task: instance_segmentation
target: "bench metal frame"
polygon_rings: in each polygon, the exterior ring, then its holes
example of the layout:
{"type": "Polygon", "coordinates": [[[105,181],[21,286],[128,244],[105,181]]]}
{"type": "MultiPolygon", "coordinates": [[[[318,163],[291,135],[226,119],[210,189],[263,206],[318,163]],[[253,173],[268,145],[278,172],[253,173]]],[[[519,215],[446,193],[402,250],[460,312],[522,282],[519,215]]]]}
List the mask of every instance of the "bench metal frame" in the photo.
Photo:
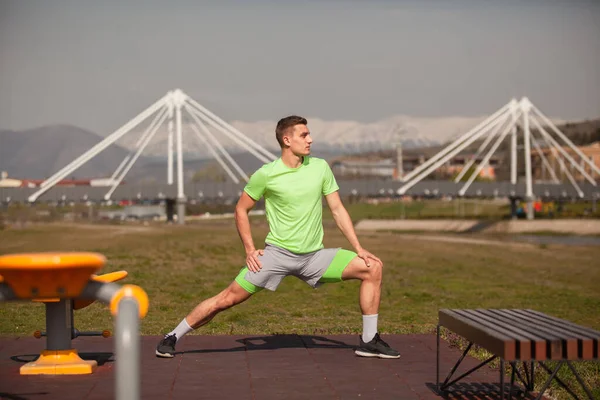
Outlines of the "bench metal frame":
{"type": "MultiPolygon", "coordinates": [[[[476,342],[470,341],[461,355],[444,380],[440,384],[440,333],[442,325],[438,323],[436,335],[436,387],[439,393],[447,392],[450,387],[479,369],[490,363],[498,357],[500,360],[500,369],[499,373],[500,391],[500,398],[505,399],[505,364],[508,362],[511,368],[511,374],[508,398],[512,399],[513,390],[516,389],[517,393],[524,390],[515,384],[515,376],[519,379],[523,385],[526,393],[533,392],[535,379],[536,363],[545,371],[550,375],[538,393],[536,400],[542,399],[546,390],[554,380],[570,394],[574,399],[578,398],[571,388],[556,375],[563,366],[567,366],[572,372],[590,400],[594,400],[593,395],[577,371],[573,366],[571,360],[562,357],[552,361],[557,361],[557,365],[552,369],[542,360],[523,360],[507,361],[497,354],[493,355],[487,359],[456,378],[452,379],[458,368],[476,342]],[[517,366],[520,361],[523,364],[524,376],[518,370],[517,366]]],[[[597,341],[594,348],[597,354],[598,341],[597,341]]],[[[445,327],[451,331],[452,329],[445,327]]]]}

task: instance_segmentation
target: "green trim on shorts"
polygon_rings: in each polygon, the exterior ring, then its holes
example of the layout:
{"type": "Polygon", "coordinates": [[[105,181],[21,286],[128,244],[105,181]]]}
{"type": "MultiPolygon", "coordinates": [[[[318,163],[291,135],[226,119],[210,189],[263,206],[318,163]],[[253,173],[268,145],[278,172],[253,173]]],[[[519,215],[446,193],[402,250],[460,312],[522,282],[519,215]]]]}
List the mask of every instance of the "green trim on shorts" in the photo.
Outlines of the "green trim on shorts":
{"type": "Polygon", "coordinates": [[[323,275],[319,280],[319,283],[334,283],[342,281],[342,275],[344,270],[347,266],[357,255],[355,252],[343,249],[337,250],[337,252],[332,261],[323,275]]]}
{"type": "Polygon", "coordinates": [[[244,289],[250,294],[254,294],[264,289],[264,288],[256,286],[245,279],[245,275],[248,271],[248,267],[243,267],[240,271],[238,275],[236,276],[235,281],[236,282],[244,289]]]}

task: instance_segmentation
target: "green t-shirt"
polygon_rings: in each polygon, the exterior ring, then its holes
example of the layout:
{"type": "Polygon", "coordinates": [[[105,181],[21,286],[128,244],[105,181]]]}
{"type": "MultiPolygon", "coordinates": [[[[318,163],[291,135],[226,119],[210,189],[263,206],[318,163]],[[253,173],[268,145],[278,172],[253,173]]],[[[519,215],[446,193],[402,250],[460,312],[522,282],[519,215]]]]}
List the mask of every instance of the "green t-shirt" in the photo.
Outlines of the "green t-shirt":
{"type": "Polygon", "coordinates": [[[306,156],[299,168],[288,168],[280,158],[270,163],[264,165],[251,176],[244,190],[251,198],[257,201],[264,195],[267,219],[269,224],[270,230],[265,240],[266,243],[272,244],[298,254],[308,253],[323,248],[322,203],[322,197],[340,189],[327,162],[322,159],[306,156]]]}

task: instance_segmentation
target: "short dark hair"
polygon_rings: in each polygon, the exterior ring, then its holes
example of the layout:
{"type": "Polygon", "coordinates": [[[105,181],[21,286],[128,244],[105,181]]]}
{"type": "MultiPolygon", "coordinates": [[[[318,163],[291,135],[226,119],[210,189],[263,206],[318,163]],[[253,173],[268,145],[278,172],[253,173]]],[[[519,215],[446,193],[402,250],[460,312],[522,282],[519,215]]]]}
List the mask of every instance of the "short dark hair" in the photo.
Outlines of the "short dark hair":
{"type": "Polygon", "coordinates": [[[276,138],[282,149],[284,146],[283,138],[289,128],[292,128],[297,125],[307,125],[307,120],[300,116],[292,115],[279,120],[276,127],[276,138]]]}

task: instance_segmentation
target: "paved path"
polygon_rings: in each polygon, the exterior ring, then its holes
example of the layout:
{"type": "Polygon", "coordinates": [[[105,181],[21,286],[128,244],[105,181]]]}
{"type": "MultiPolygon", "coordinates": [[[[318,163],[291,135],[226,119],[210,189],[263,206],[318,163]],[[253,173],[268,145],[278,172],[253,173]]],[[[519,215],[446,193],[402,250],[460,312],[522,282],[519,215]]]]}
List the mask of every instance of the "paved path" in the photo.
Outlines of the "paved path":
{"type": "MultiPolygon", "coordinates": [[[[402,352],[402,358],[395,360],[365,359],[354,355],[353,348],[357,343],[357,336],[342,335],[324,336],[294,335],[261,336],[239,335],[203,336],[189,335],[178,344],[179,355],[172,359],[155,358],[154,350],[159,337],[147,336],[142,337],[142,399],[411,399],[498,399],[498,373],[485,367],[457,386],[452,396],[441,397],[435,391],[436,339],[434,335],[385,335],[383,339],[402,352]]],[[[92,375],[76,376],[20,376],[18,370],[23,363],[32,360],[45,345],[45,341],[32,338],[0,338],[0,398],[9,400],[94,399],[114,399],[114,364],[112,339],[82,337],[74,340],[73,344],[84,358],[97,358],[100,366],[92,375]]],[[[460,355],[459,351],[451,348],[442,340],[441,363],[443,379],[460,355]]],[[[475,359],[468,357],[461,371],[479,364],[475,359]]]]}
{"type": "Polygon", "coordinates": [[[552,232],[564,234],[585,235],[600,235],[600,220],[592,218],[586,219],[567,219],[507,220],[491,221],[470,219],[466,220],[458,219],[367,219],[359,221],[356,225],[356,229],[369,231],[384,230],[409,231],[438,232],[461,232],[465,233],[472,232],[513,234],[537,232],[552,232]]]}

